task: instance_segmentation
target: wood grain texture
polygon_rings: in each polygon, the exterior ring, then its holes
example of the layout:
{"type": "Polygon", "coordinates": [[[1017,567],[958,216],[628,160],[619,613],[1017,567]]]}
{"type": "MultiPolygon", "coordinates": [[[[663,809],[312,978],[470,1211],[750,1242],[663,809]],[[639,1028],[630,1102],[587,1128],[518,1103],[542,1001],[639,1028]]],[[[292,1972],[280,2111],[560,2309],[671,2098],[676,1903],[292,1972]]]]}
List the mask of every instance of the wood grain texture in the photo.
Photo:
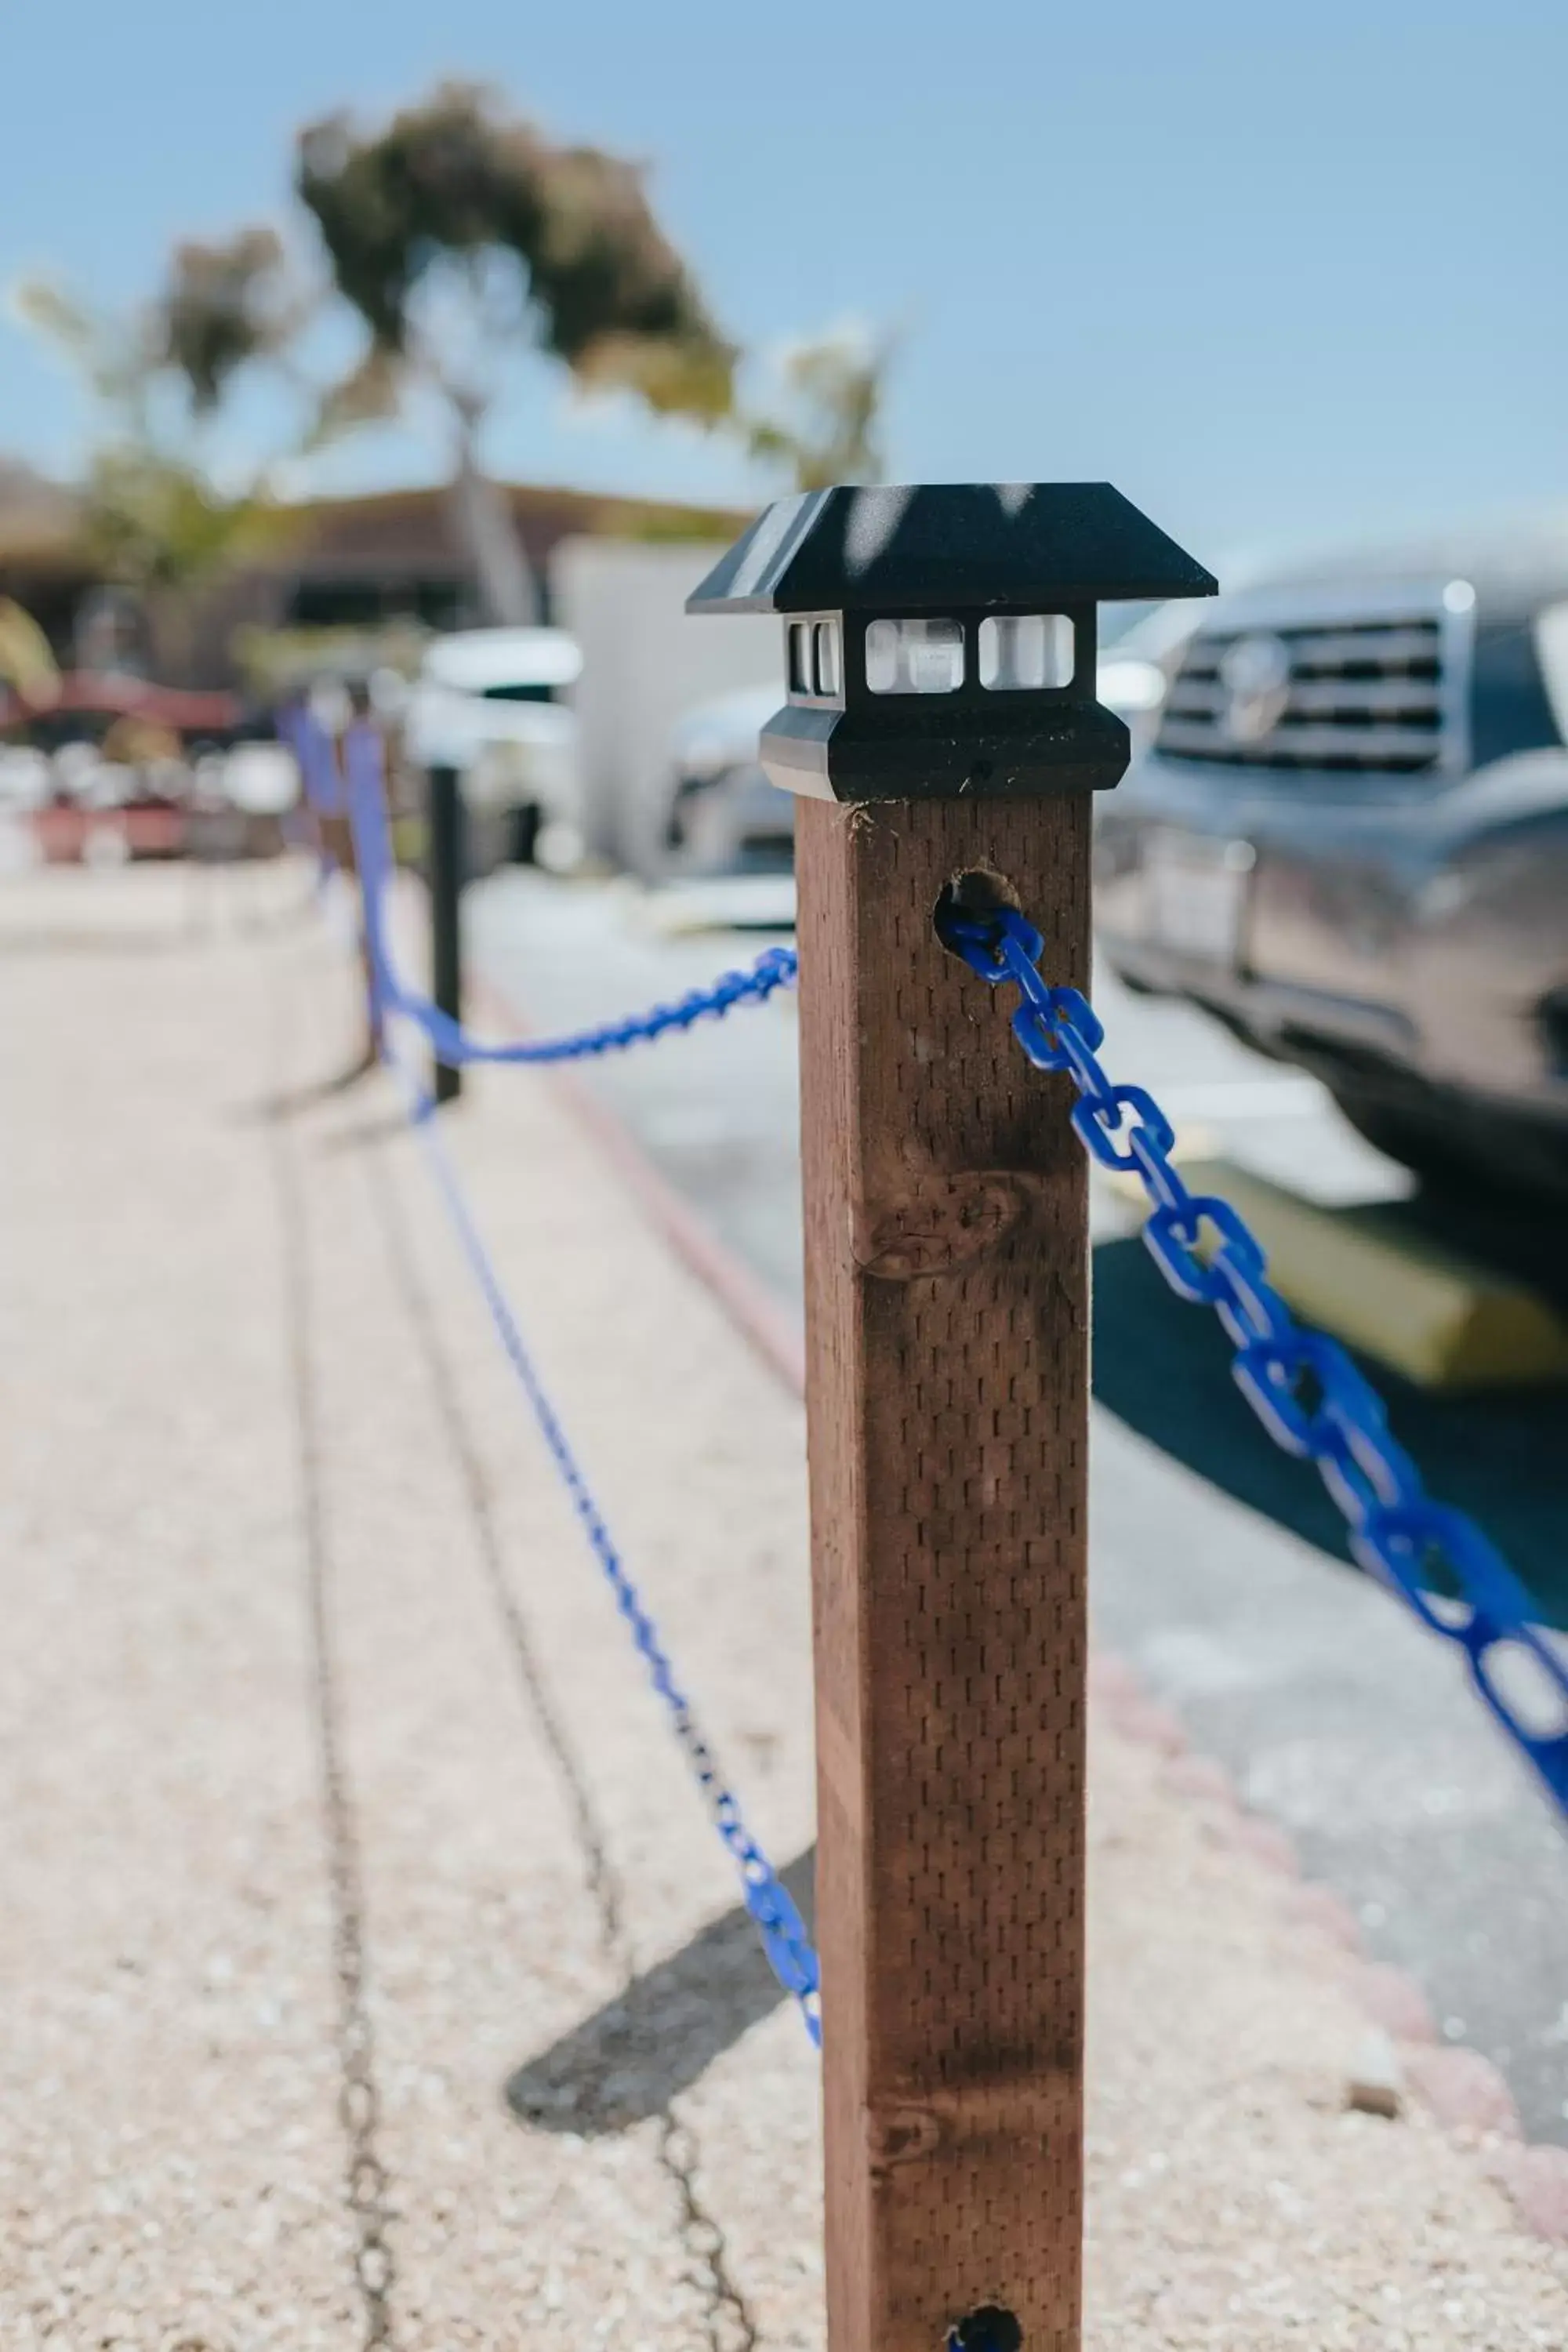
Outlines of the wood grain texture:
{"type": "Polygon", "coordinates": [[[820,1819],[818,1916],[824,1965],[828,2307],[830,2352],[939,2352],[947,2326],[987,2303],[1016,2314],[1026,2352],[1075,2352],[1079,2330],[1088,1294],[1086,1170],[1068,1122],[1068,1082],[1033,1072],[1011,1038],[1002,1001],[937,943],[931,917],[944,882],[976,867],[1000,875],[1045,934],[1050,979],[1088,985],[1089,803],[1067,798],[846,807],[797,803],[808,1367],[820,1819]]]}

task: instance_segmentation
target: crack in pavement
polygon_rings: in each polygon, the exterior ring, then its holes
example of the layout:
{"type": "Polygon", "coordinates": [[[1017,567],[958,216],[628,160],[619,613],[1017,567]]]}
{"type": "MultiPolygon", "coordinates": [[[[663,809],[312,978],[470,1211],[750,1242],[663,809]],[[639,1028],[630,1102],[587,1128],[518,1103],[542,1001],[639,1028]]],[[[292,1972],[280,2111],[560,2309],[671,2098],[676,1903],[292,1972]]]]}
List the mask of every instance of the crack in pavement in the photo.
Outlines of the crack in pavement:
{"type": "MultiPolygon", "coordinates": [[[[560,1782],[581,1854],[585,1885],[596,1913],[601,1952],[629,1994],[639,1981],[637,1957],[626,1919],[625,1895],[583,1766],[552,1692],[525,1617],[506,1571],[489,1475],[465,1417],[455,1368],[440,1332],[428,1289],[416,1263],[401,1201],[378,1138],[365,1155],[367,1179],[385,1239],[396,1286],[417,1344],[459,1480],[487,1584],[505,1634],[520,1688],[560,1782]]],[[[731,2273],[723,2230],[703,2203],[697,2182],[702,2153],[696,2135],[666,2098],[648,2111],[658,2124],[657,2157],[678,2202],[679,2241],[691,2267],[688,2279],[704,2299],[704,2334],[711,2352],[754,2352],[757,2330],[747,2299],[731,2273]]]]}
{"type": "MultiPolygon", "coordinates": [[[[378,2149],[380,2112],[374,2036],[366,1994],[366,1961],[362,1867],[341,1730],[341,1675],[332,1635],[331,1603],[331,1551],[326,1526],[318,1388],[311,1349],[312,1296],[309,1255],[309,1214],[292,1138],[279,1120],[265,1128],[279,1219],[283,1304],[294,1405],[300,1518],[338,1995],[339,2112],[347,2144],[346,2195],[355,2238],[353,2270],[362,2306],[366,2352],[391,2345],[395,2265],[387,2238],[391,2210],[388,2177],[378,2149]]],[[[269,992],[272,1079],[283,1062],[276,996],[269,992]]]]}

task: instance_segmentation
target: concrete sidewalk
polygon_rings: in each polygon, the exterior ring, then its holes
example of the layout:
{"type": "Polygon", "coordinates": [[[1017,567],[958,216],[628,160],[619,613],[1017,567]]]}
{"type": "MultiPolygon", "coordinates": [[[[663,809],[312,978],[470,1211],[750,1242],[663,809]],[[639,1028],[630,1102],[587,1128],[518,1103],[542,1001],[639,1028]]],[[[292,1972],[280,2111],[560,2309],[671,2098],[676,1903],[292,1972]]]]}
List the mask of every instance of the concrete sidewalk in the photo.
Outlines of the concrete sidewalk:
{"type": "MultiPolygon", "coordinates": [[[[37,876],[0,898],[0,1354],[5,1643],[0,1647],[0,2344],[222,2352],[312,2347],[816,2346],[821,2339],[816,2061],[734,1916],[735,1886],[511,1381],[384,1079],[333,1089],[355,1046],[350,965],[289,874],[192,875],[37,876]]],[[[1314,1903],[1163,1719],[1109,1672],[1095,1749],[1089,2341],[1098,2352],[1307,2346],[1318,2352],[1558,2352],[1568,2338],[1568,2251],[1529,2235],[1489,2168],[1549,2221],[1553,2183],[1527,2166],[1478,2080],[1468,2126],[1446,2132],[1409,2096],[1396,2121],[1345,2108],[1371,1991],[1332,1906],[1314,1903]]],[[[810,1702],[800,1415],[661,1241],[545,1082],[505,1070],[476,1080],[447,1132],[547,1381],[764,1843],[788,1864],[811,1839],[810,1702]]]]}

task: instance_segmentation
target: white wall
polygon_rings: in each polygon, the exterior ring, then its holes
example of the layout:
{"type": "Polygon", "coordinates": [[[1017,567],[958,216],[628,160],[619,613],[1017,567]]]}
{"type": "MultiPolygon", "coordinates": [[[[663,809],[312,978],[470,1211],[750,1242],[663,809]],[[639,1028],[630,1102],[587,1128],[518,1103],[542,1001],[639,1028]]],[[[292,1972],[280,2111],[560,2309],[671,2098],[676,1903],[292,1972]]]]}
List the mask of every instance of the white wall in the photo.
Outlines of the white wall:
{"type": "Polygon", "coordinates": [[[783,624],[770,615],[689,618],[683,602],[724,551],[723,543],[650,543],[587,536],[565,540],[553,551],[551,568],[552,614],[582,645],[584,669],[572,694],[581,730],[580,751],[588,836],[595,848],[642,871],[653,870],[660,810],[655,790],[665,771],[670,730],[692,704],[745,687],[777,683],[783,699],[783,624]]]}

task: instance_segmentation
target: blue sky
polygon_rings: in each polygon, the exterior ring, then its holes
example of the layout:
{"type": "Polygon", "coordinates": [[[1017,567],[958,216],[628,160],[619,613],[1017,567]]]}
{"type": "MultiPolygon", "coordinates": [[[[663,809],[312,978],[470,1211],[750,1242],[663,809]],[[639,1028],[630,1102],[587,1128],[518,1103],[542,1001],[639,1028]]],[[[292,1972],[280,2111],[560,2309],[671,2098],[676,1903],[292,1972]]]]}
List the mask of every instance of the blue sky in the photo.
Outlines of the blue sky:
{"type": "MultiPolygon", "coordinates": [[[[137,10],[93,0],[48,10],[0,6],[0,280],[47,268],[98,300],[127,303],[150,289],[171,240],[286,212],[289,139],[300,121],[345,102],[371,115],[447,74],[495,79],[550,129],[647,159],[657,205],[730,331],[757,347],[854,318],[905,329],[887,425],[893,473],[910,478],[1110,478],[1204,556],[1568,499],[1568,10],[1560,0],[1315,0],[1310,8],[1230,0],[791,0],[762,9],[742,0],[442,1],[155,0],[137,10]]],[[[516,477],[743,501],[771,487],[730,447],[612,407],[584,410],[542,364],[519,367],[489,456],[516,477]]],[[[80,461],[89,413],[56,364],[8,320],[0,324],[0,448],[60,471],[80,461]]],[[[343,447],[331,462],[343,485],[435,477],[442,449],[417,432],[382,433],[343,447]]],[[[262,444],[282,419],[259,394],[232,429],[262,444]]]]}

